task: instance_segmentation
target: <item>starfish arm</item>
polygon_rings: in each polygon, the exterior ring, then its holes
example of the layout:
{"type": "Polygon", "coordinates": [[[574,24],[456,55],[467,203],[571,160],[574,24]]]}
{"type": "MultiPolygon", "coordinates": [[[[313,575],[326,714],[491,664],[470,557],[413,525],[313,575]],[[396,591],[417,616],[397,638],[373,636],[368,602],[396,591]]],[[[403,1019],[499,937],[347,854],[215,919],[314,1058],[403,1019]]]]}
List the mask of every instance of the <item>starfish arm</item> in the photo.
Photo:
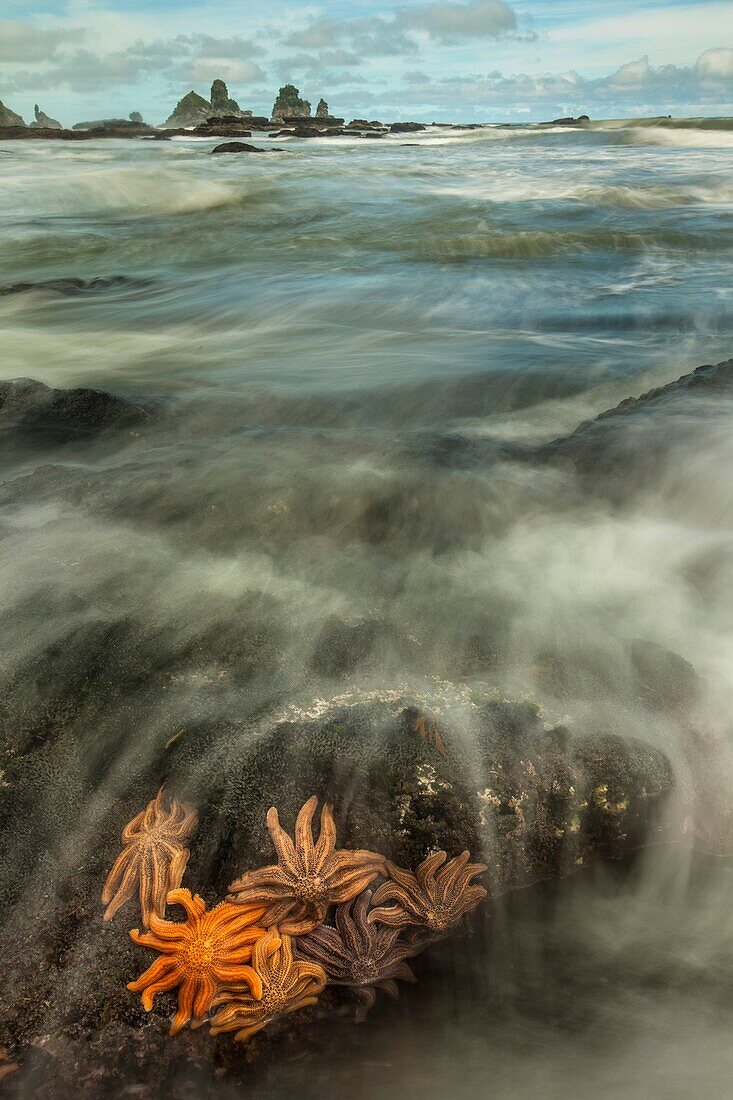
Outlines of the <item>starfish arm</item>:
{"type": "Polygon", "coordinates": [[[368,919],[370,924],[379,923],[389,926],[388,927],[401,929],[407,927],[413,923],[411,915],[400,906],[394,906],[392,907],[378,907],[374,908],[370,911],[368,919]]]}
{"type": "Polygon", "coordinates": [[[445,862],[447,858],[447,854],[442,850],[427,857],[418,867],[416,873],[416,878],[423,891],[430,892],[435,885],[435,877],[438,870],[445,862]]]}
{"type": "Polygon", "coordinates": [[[229,898],[236,903],[245,903],[278,901],[292,895],[292,884],[278,865],[273,865],[254,871],[247,872],[229,886],[229,898]]]}
{"type": "MultiPolygon", "coordinates": [[[[179,889],[190,855],[189,849],[183,848],[175,854],[171,863],[168,876],[170,885],[170,889],[179,889]]],[[[165,911],[165,898],[163,912],[165,911]]]]}
{"type": "Polygon", "coordinates": [[[321,992],[327,983],[327,975],[325,969],[317,963],[311,963],[302,961],[297,964],[299,977],[300,981],[305,980],[310,989],[311,993],[315,995],[321,992]]]}
{"type": "Polygon", "coordinates": [[[178,994],[178,1007],[171,1024],[170,1035],[175,1037],[185,1026],[194,1014],[194,1004],[199,983],[189,980],[184,980],[180,986],[178,994]]]}
{"type": "Polygon", "coordinates": [[[449,862],[438,877],[438,881],[442,889],[446,892],[454,888],[462,888],[459,884],[465,885],[475,876],[487,870],[486,864],[468,864],[469,852],[465,851],[459,856],[449,862]]]}
{"type": "Polygon", "coordinates": [[[414,984],[418,981],[409,964],[402,962],[395,967],[391,971],[390,979],[397,979],[414,984]]]}
{"type": "Polygon", "coordinates": [[[104,921],[112,920],[117,911],[135,894],[138,884],[139,865],[137,860],[130,859],[125,868],[120,883],[114,896],[107,907],[104,914],[104,921]]]}
{"type": "Polygon", "coordinates": [[[200,977],[194,997],[192,1015],[195,1020],[200,1021],[204,1019],[208,1013],[216,990],[216,983],[211,977],[200,977]]]}
{"type": "Polygon", "coordinates": [[[318,870],[322,870],[329,857],[335,850],[336,838],[336,829],[332,804],[324,803],[321,814],[319,838],[315,850],[315,865],[318,870]]]}
{"type": "Polygon", "coordinates": [[[177,889],[169,892],[167,898],[167,905],[173,905],[178,904],[182,906],[190,918],[195,920],[201,918],[205,911],[205,904],[202,898],[198,895],[192,895],[190,891],[186,889],[177,889]]]}
{"type": "Polygon", "coordinates": [[[261,977],[251,966],[241,965],[221,965],[216,968],[216,974],[220,982],[240,988],[246,986],[250,994],[255,1001],[259,1001],[263,994],[263,985],[261,977]]]}
{"type": "Polygon", "coordinates": [[[330,881],[331,893],[330,901],[334,904],[338,904],[346,902],[361,894],[374,880],[380,871],[372,867],[363,868],[358,866],[348,871],[344,871],[330,881]]]}
{"type": "Polygon", "coordinates": [[[439,880],[439,886],[445,898],[451,895],[459,895],[469,888],[476,888],[483,889],[483,887],[471,883],[472,878],[481,872],[470,866],[465,868],[463,873],[451,886],[447,886],[439,880]]]}
{"type": "Polygon", "coordinates": [[[300,910],[282,919],[278,923],[279,928],[282,933],[291,937],[297,937],[308,934],[320,926],[325,918],[327,910],[327,904],[320,904],[307,910],[300,910]]]}
{"type": "Polygon", "coordinates": [[[169,888],[168,861],[157,856],[154,851],[146,851],[140,863],[139,899],[143,923],[149,927],[151,915],[161,916],[165,913],[166,899],[169,888]]]}
{"type": "Polygon", "coordinates": [[[345,955],[332,953],[324,945],[311,942],[299,957],[300,961],[309,961],[321,966],[327,974],[328,981],[336,982],[348,982],[351,972],[350,961],[345,955]]]}
{"type": "Polygon", "coordinates": [[[102,891],[101,900],[103,904],[108,905],[114,896],[119,887],[120,883],[129,864],[135,862],[135,852],[128,847],[121,852],[117,857],[107,877],[102,891]]]}
{"type": "Polygon", "coordinates": [[[151,1009],[155,997],[158,993],[174,988],[180,980],[180,974],[174,963],[168,958],[157,959],[136,981],[128,983],[127,989],[135,993],[142,993],[142,1002],[147,1011],[151,1009]]]}
{"type": "Polygon", "coordinates": [[[335,916],[336,927],[346,953],[356,957],[361,954],[365,945],[362,933],[354,918],[353,912],[355,905],[365,895],[361,894],[356,903],[347,903],[339,905],[336,909],[335,916]]]}
{"type": "Polygon", "coordinates": [[[376,992],[373,986],[365,986],[361,987],[353,987],[353,994],[360,1003],[357,1007],[355,1017],[357,1022],[363,1022],[369,1012],[374,1006],[376,999],[376,992]]]}
{"type": "MultiPolygon", "coordinates": [[[[180,942],[185,936],[185,924],[171,921],[159,916],[152,914],[150,922],[150,932],[161,941],[173,941],[180,942]]],[[[139,939],[135,942],[141,942],[139,939]]]]}
{"type": "Polygon", "coordinates": [[[315,849],[312,828],[312,820],[319,801],[314,794],[302,807],[297,816],[295,826],[295,853],[298,869],[307,875],[315,871],[315,849]]]}
{"type": "Polygon", "coordinates": [[[277,930],[273,928],[269,930],[267,934],[259,939],[254,946],[252,959],[254,968],[264,981],[267,986],[275,976],[278,963],[278,955],[282,942],[277,930]]]}
{"type": "Polygon", "coordinates": [[[267,816],[267,827],[277,853],[279,862],[294,869],[296,865],[296,857],[294,845],[288,834],[280,825],[278,813],[276,807],[270,807],[267,816]]]}
{"type": "MultiPolygon", "coordinates": [[[[245,1042],[255,1034],[264,1029],[269,1021],[266,1017],[261,1019],[254,1021],[248,1026],[237,1031],[234,1036],[235,1041],[240,1042],[245,1042]]],[[[216,1030],[212,1029],[212,1036],[218,1033],[216,1030]]]]}
{"type": "Polygon", "coordinates": [[[378,987],[382,990],[392,999],[399,999],[399,988],[395,980],[387,979],[376,983],[378,987]]]}
{"type": "Polygon", "coordinates": [[[141,811],[129,822],[124,827],[121,834],[123,844],[127,845],[136,841],[144,830],[145,811],[141,811]]]}

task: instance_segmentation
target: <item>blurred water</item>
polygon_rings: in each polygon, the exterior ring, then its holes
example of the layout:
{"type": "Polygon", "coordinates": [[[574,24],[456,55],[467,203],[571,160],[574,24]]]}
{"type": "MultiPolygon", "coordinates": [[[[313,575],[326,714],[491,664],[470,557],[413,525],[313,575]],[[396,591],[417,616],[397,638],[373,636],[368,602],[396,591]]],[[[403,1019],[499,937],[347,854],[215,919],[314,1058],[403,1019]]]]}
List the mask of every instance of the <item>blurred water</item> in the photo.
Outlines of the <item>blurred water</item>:
{"type": "Polygon", "coordinates": [[[683,837],[682,820],[703,788],[713,821],[724,824],[730,787],[733,668],[733,407],[729,393],[678,405],[630,438],[634,458],[620,495],[562,465],[533,462],[525,452],[623,400],[730,354],[733,319],[731,130],[721,125],[443,131],[372,141],[255,140],[284,149],[263,156],[210,157],[208,140],[5,143],[0,150],[0,288],[58,278],[125,277],[107,288],[66,294],[40,288],[0,296],[3,378],[28,376],[56,386],[89,385],[155,404],[158,419],[140,433],[47,454],[9,449],[1,458],[3,675],[11,680],[34,668],[33,692],[59,692],[75,678],[79,654],[105,631],[140,631],[171,678],[155,707],[124,688],[109,707],[130,732],[108,760],[107,789],[113,790],[127,757],[151,754],[190,718],[241,717],[285,700],[324,697],[344,689],[314,669],[313,654],[331,617],[378,624],[382,641],[349,683],[370,688],[451,680],[529,696],[571,727],[643,735],[668,752],[678,773],[678,849],[650,853],[631,881],[600,877],[555,896],[503,904],[472,941],[445,946],[424,964],[420,986],[356,1033],[338,1028],[302,1069],[276,1066],[262,1088],[308,1095],[505,1097],[730,1096],[731,955],[729,838],[719,829],[721,851],[700,863],[683,837]],[[701,697],[692,716],[646,708],[634,694],[633,644],[640,638],[683,656],[701,676],[701,697]],[[277,658],[237,678],[227,662],[249,635],[277,658]]]}

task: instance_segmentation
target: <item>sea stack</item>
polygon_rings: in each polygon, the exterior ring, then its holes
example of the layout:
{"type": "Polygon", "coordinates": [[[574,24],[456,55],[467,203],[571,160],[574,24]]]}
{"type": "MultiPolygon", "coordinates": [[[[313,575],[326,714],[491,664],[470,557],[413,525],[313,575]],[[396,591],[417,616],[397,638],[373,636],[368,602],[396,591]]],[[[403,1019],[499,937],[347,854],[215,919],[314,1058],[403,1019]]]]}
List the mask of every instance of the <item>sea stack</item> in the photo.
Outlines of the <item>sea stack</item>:
{"type": "Polygon", "coordinates": [[[163,125],[166,128],[185,128],[204,123],[211,114],[211,103],[192,90],[180,99],[172,113],[163,125]]]}
{"type": "Polygon", "coordinates": [[[312,109],[310,102],[301,98],[299,91],[293,84],[288,84],[280,88],[273,110],[272,117],[273,122],[280,122],[288,120],[310,118],[312,109]]]}
{"type": "Polygon", "coordinates": [[[38,103],[34,107],[35,121],[29,125],[34,128],[51,129],[64,129],[61,122],[52,118],[39,109],[38,103]]]}

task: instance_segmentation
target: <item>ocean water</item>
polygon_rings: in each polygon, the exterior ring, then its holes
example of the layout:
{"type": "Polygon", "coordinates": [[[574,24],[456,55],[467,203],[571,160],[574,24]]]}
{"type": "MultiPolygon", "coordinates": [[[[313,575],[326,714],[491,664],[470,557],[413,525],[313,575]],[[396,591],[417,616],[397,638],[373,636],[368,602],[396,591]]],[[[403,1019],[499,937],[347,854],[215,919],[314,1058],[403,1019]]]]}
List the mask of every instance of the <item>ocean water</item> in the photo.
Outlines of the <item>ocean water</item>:
{"type": "MultiPolygon", "coordinates": [[[[549,720],[647,738],[670,755],[679,781],[670,811],[680,844],[649,851],[630,877],[597,869],[564,889],[499,903],[485,928],[434,952],[416,986],[357,1029],[339,1027],[302,1063],[274,1066],[260,1084],[265,1095],[473,1097],[723,1097],[731,1094],[733,835],[729,803],[733,763],[733,401],[729,390],[679,404],[629,430],[633,460],[612,492],[600,476],[532,458],[537,448],[631,397],[730,356],[733,345],[733,125],[725,120],[608,124],[583,130],[495,127],[363,140],[252,139],[282,152],[212,158],[208,140],[3,143],[0,147],[0,288],[35,285],[0,297],[2,377],[104,389],[155,410],[146,430],[55,452],[10,448],[0,457],[4,677],[41,665],[43,684],[62,690],[83,631],[136,624],[171,662],[214,634],[226,656],[242,636],[277,637],[278,663],[264,675],[234,681],[217,661],[182,672],[154,708],[120,696],[130,731],[107,766],[107,792],[129,757],[147,753],[189,719],[242,718],[272,706],[330,697],[344,689],[313,670],[313,654],[330,620],[377,623],[384,639],[349,677],[353,688],[427,690],[437,682],[488,687],[539,703],[549,720]],[[640,639],[684,658],[700,677],[700,696],[692,715],[644,708],[633,694],[632,645],[640,639]],[[716,842],[698,853],[686,824],[703,789],[716,842]],[[106,287],[65,294],[34,284],[65,278],[121,278],[106,287]],[[547,676],[548,656],[564,670],[562,686],[547,676]]],[[[32,866],[8,920],[19,919],[37,885],[32,866]]]]}

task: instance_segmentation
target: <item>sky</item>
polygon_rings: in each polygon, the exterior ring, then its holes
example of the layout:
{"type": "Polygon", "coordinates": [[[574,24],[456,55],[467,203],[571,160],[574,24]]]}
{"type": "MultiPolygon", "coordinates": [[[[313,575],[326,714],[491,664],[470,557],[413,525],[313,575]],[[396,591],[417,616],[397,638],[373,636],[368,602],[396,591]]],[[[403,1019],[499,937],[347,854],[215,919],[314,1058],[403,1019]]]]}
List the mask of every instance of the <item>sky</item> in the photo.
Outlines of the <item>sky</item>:
{"type": "Polygon", "coordinates": [[[292,81],[314,105],[325,96],[333,114],[348,118],[458,122],[541,121],[582,112],[594,117],[733,115],[733,0],[409,0],[323,0],[319,4],[261,0],[2,0],[0,7],[0,100],[31,122],[35,103],[67,126],[82,120],[126,116],[134,109],[155,125],[168,117],[179,98],[192,89],[208,97],[212,80],[222,77],[241,108],[270,115],[278,86],[292,81]]]}

